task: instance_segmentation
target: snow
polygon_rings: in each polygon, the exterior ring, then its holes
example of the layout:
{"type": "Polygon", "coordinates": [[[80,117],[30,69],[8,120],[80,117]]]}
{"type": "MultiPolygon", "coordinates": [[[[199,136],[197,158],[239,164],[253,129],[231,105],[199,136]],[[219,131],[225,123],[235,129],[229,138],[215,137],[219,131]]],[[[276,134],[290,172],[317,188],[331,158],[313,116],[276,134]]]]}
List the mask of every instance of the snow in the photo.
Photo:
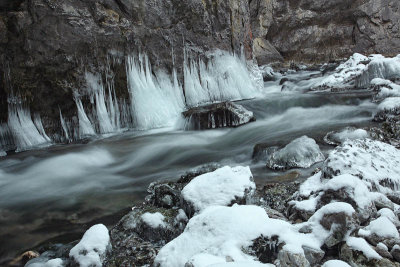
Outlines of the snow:
{"type": "Polygon", "coordinates": [[[295,167],[304,168],[308,168],[314,164],[318,162],[323,161],[325,158],[315,140],[306,136],[303,136],[294,140],[282,149],[276,151],[271,155],[267,161],[267,167],[274,169],[278,169],[297,168],[295,167]]]}
{"type": "Polygon", "coordinates": [[[311,194],[312,193],[319,189],[322,186],[321,177],[322,172],[319,172],[314,175],[310,177],[304,182],[300,185],[299,192],[301,196],[306,197],[310,196],[311,194]]]}
{"type": "Polygon", "coordinates": [[[318,83],[317,86],[341,87],[346,87],[346,85],[349,81],[353,77],[361,75],[362,71],[366,69],[366,65],[361,62],[369,61],[369,58],[365,56],[358,53],[353,54],[348,60],[337,67],[334,74],[328,76],[318,83]]]}
{"type": "Polygon", "coordinates": [[[380,242],[380,243],[377,244],[377,248],[380,248],[384,250],[388,251],[388,247],[384,244],[380,242]]]}
{"type": "Polygon", "coordinates": [[[6,152],[0,149],[0,157],[3,157],[7,155],[6,152]]]}
{"type": "Polygon", "coordinates": [[[191,218],[184,232],[161,249],[155,260],[155,264],[171,267],[178,266],[184,266],[186,262],[201,258],[203,266],[215,264],[219,257],[223,263],[228,256],[236,262],[250,262],[255,260],[252,257],[244,253],[242,248],[245,248],[251,245],[253,240],[263,235],[264,237],[279,236],[279,240],[286,244],[283,248],[291,251],[294,253],[304,253],[302,246],[305,245],[318,250],[320,246],[320,242],[311,235],[298,233],[295,227],[289,223],[281,220],[270,219],[263,208],[251,205],[245,206],[240,206],[235,204],[231,207],[213,206],[206,209],[199,214],[191,218]],[[199,254],[213,255],[207,263],[207,257],[199,256],[199,254]]]}
{"type": "Polygon", "coordinates": [[[228,263],[213,264],[208,266],[209,267],[273,267],[276,265],[270,264],[266,264],[255,262],[230,262],[228,263]]]}
{"type": "Polygon", "coordinates": [[[364,181],[370,183],[378,189],[381,193],[391,192],[391,189],[382,185],[383,180],[390,187],[398,188],[400,181],[400,168],[397,167],[400,165],[400,151],[391,145],[378,141],[367,139],[363,140],[359,140],[347,141],[329,154],[328,160],[324,163],[323,170],[326,176],[335,176],[341,174],[350,174],[354,176],[359,177],[364,181]]]}
{"type": "Polygon", "coordinates": [[[374,234],[380,237],[385,238],[399,238],[399,234],[394,224],[386,217],[380,217],[370,222],[368,226],[367,225],[364,229],[360,229],[358,233],[359,235],[365,237],[370,236],[374,234]]]}
{"type": "Polygon", "coordinates": [[[140,216],[144,223],[145,223],[152,228],[157,228],[166,227],[166,223],[164,221],[165,218],[160,212],[152,213],[147,212],[140,216]]]}
{"type": "Polygon", "coordinates": [[[369,259],[377,259],[379,260],[383,258],[364,240],[366,239],[355,237],[348,237],[346,241],[347,245],[353,249],[359,251],[360,251],[369,259]]]}
{"type": "Polygon", "coordinates": [[[399,223],[399,221],[397,217],[392,210],[391,210],[387,208],[382,208],[376,213],[381,217],[385,217],[389,219],[393,224],[399,223]]]}
{"type": "MultiPolygon", "coordinates": [[[[300,186],[299,192],[301,196],[306,197],[310,196],[311,192],[318,193],[318,192],[330,190],[337,191],[343,188],[349,196],[356,202],[359,208],[365,208],[371,205],[373,200],[379,197],[385,197],[380,193],[374,192],[370,192],[368,185],[367,187],[368,182],[363,182],[358,178],[354,176],[349,174],[345,174],[334,177],[331,179],[326,179],[322,180],[319,178],[322,174],[318,173],[317,174],[308,178],[304,184],[300,186]]],[[[320,193],[316,197],[312,196],[308,199],[300,201],[291,201],[298,209],[306,211],[314,211],[320,197],[320,193]]]]}
{"type": "Polygon", "coordinates": [[[255,184],[253,181],[253,177],[249,167],[233,167],[225,166],[212,172],[201,175],[195,178],[187,185],[183,188],[182,193],[183,198],[192,204],[197,211],[201,211],[210,206],[219,205],[230,205],[237,197],[242,198],[245,196],[245,192],[251,192],[255,190],[255,184]]]}
{"type": "Polygon", "coordinates": [[[349,204],[348,203],[340,202],[333,202],[335,203],[330,203],[322,207],[317,211],[311,217],[308,222],[317,222],[319,223],[325,215],[336,213],[342,213],[342,212],[349,216],[352,216],[355,212],[354,208],[349,204]]]}
{"type": "Polygon", "coordinates": [[[350,265],[343,261],[337,260],[331,260],[326,262],[321,266],[324,267],[351,267],[350,265]]]}
{"type": "Polygon", "coordinates": [[[72,248],[69,254],[70,257],[74,258],[76,262],[80,264],[81,267],[85,267],[102,266],[103,257],[106,252],[110,242],[110,237],[107,228],[102,224],[98,224],[93,226],[88,230],[87,230],[78,244],[72,248]]]}
{"type": "Polygon", "coordinates": [[[389,97],[384,100],[378,105],[378,110],[386,110],[388,111],[400,108],[400,97],[389,97]]]}

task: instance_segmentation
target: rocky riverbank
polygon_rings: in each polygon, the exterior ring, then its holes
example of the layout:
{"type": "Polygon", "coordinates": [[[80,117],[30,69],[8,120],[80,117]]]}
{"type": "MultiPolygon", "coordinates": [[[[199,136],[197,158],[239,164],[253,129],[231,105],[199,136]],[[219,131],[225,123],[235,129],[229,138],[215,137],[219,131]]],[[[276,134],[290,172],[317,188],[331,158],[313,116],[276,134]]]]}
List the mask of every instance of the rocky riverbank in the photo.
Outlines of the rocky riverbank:
{"type": "Polygon", "coordinates": [[[47,262],[48,266],[101,266],[231,266],[262,266],[267,263],[279,266],[329,266],[332,260],[340,260],[352,266],[400,266],[399,209],[400,202],[397,190],[400,181],[399,150],[388,144],[367,138],[356,138],[345,141],[330,152],[321,169],[315,170],[315,174],[302,183],[295,181],[259,185],[255,185],[251,171],[248,167],[234,167],[206,166],[185,175],[175,182],[153,183],[148,188],[149,193],[143,205],[137,206],[109,231],[97,225],[88,230],[81,241],[46,252],[39,257],[29,262],[27,266],[47,262]]]}

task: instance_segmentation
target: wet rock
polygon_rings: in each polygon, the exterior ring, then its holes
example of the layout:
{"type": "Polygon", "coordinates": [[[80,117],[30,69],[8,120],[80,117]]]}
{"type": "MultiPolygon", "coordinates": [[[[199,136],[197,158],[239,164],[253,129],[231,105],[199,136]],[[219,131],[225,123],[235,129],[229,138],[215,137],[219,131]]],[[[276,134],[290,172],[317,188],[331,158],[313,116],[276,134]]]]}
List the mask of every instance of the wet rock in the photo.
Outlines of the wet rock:
{"type": "Polygon", "coordinates": [[[275,210],[279,211],[280,213],[284,213],[288,205],[288,202],[291,198],[293,194],[297,191],[299,187],[299,183],[290,183],[286,184],[282,183],[271,183],[265,185],[259,192],[260,196],[264,204],[275,210]]]}
{"type": "Polygon", "coordinates": [[[229,127],[236,127],[255,121],[255,116],[254,118],[253,112],[247,110],[241,105],[230,102],[226,102],[222,103],[212,104],[204,106],[192,108],[187,111],[183,112],[183,115],[186,119],[186,124],[185,129],[190,130],[194,130],[211,129],[229,127]]]}
{"type": "Polygon", "coordinates": [[[315,249],[305,246],[303,246],[304,253],[307,260],[309,262],[311,266],[315,266],[321,262],[325,255],[325,253],[324,251],[319,249],[320,250],[315,249]]]}
{"type": "Polygon", "coordinates": [[[280,148],[275,146],[271,147],[267,144],[256,144],[253,149],[253,151],[252,158],[254,162],[264,161],[268,159],[271,155],[279,149],[280,148]]]}
{"type": "Polygon", "coordinates": [[[393,257],[388,250],[387,246],[382,243],[379,243],[376,247],[375,249],[377,253],[381,256],[385,258],[392,259],[393,259],[393,257]]]}
{"type": "Polygon", "coordinates": [[[311,266],[307,259],[306,259],[305,255],[298,253],[294,253],[285,249],[279,250],[278,257],[279,262],[278,266],[283,267],[306,267],[311,266]]]}
{"type": "Polygon", "coordinates": [[[386,195],[387,196],[389,200],[398,205],[400,205],[400,192],[392,192],[386,195]]]}
{"type": "Polygon", "coordinates": [[[400,246],[396,244],[397,245],[394,245],[390,252],[390,253],[397,262],[400,262],[400,246]]]}
{"type": "Polygon", "coordinates": [[[136,207],[129,213],[122,218],[117,227],[121,232],[134,232],[143,240],[155,243],[165,244],[180,234],[183,230],[187,222],[187,218],[183,211],[175,209],[170,209],[158,208],[150,206],[146,206],[144,207],[136,207]]]}
{"type": "Polygon", "coordinates": [[[36,258],[40,256],[38,252],[34,251],[29,251],[25,252],[16,258],[11,261],[10,264],[11,266],[15,266],[20,265],[18,266],[24,265],[29,261],[32,259],[36,258]]]}
{"type": "Polygon", "coordinates": [[[328,213],[324,215],[320,222],[321,225],[326,229],[330,231],[329,235],[324,242],[327,247],[330,248],[338,244],[344,240],[347,235],[356,229],[359,224],[355,213],[351,216],[343,212],[334,212],[332,213],[328,213]]]}
{"type": "Polygon", "coordinates": [[[114,267],[117,266],[144,266],[152,264],[156,255],[157,255],[158,249],[151,243],[142,239],[135,233],[130,234],[126,235],[122,235],[122,233],[112,233],[113,239],[113,250],[112,254],[108,257],[104,263],[104,266],[114,267]]]}
{"type": "Polygon", "coordinates": [[[366,222],[377,210],[375,206],[372,202],[368,205],[364,206],[359,206],[355,200],[352,191],[355,191],[348,188],[340,188],[339,190],[335,190],[329,189],[322,192],[319,200],[317,205],[317,209],[318,209],[331,202],[339,201],[351,204],[357,211],[357,216],[361,223],[366,222]]]}
{"type": "Polygon", "coordinates": [[[157,182],[150,184],[147,191],[150,193],[146,198],[146,202],[158,207],[165,208],[170,208],[179,206],[181,197],[180,192],[183,187],[182,185],[175,183],[158,183],[157,182]]]}
{"type": "Polygon", "coordinates": [[[256,256],[259,261],[263,263],[269,263],[273,262],[278,258],[278,254],[279,252],[285,244],[283,242],[279,241],[279,237],[277,236],[273,236],[269,238],[267,237],[261,236],[253,241],[253,243],[249,248],[249,254],[256,256]]]}

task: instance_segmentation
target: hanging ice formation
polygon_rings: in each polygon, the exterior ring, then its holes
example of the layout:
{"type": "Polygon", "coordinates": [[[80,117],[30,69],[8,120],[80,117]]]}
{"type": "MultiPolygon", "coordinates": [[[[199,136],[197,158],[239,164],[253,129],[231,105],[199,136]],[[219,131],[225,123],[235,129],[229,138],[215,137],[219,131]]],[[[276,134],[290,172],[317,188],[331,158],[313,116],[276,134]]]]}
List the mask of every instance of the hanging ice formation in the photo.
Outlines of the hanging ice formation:
{"type": "Polygon", "coordinates": [[[3,130],[0,130],[4,133],[2,135],[9,133],[7,137],[0,137],[3,139],[2,143],[7,143],[8,149],[11,149],[11,145],[12,141],[17,151],[25,150],[30,148],[48,143],[51,141],[44,131],[40,116],[36,114],[34,118],[35,124],[32,120],[31,114],[29,108],[23,106],[19,101],[18,103],[9,103],[8,110],[8,121],[7,126],[2,126],[3,130]],[[9,139],[11,134],[12,140],[9,139]],[[4,142],[4,138],[7,140],[4,142]]]}

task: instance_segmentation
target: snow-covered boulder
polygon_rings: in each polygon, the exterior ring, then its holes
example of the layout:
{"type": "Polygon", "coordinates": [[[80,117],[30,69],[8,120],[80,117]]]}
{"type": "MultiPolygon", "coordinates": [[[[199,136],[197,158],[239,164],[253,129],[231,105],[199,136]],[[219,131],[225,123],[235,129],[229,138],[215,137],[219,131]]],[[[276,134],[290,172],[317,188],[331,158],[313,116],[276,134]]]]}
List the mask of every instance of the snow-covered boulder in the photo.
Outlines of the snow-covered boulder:
{"type": "Polygon", "coordinates": [[[235,203],[242,204],[249,203],[256,187],[249,167],[233,167],[225,166],[214,171],[196,177],[182,189],[182,197],[187,204],[186,206],[186,210],[189,215],[199,212],[210,206],[221,205],[227,206],[235,203]]]}
{"type": "Polygon", "coordinates": [[[329,88],[338,88],[353,87],[356,85],[355,80],[356,77],[362,74],[362,72],[366,69],[367,65],[372,59],[358,53],[353,54],[347,61],[341,64],[336,68],[334,73],[326,77],[317,83],[316,87],[324,88],[328,87],[329,88]]]}
{"type": "Polygon", "coordinates": [[[166,243],[173,239],[181,233],[186,225],[188,219],[185,213],[182,209],[169,209],[144,206],[145,207],[136,207],[129,213],[122,218],[119,224],[122,232],[134,232],[144,240],[153,242],[166,243]]]}
{"type": "Polygon", "coordinates": [[[302,137],[295,139],[282,149],[276,151],[268,158],[267,163],[267,167],[272,169],[283,170],[293,168],[308,168],[314,164],[318,162],[323,161],[325,158],[318,145],[315,140],[306,136],[302,136],[302,137]]]}
{"type": "Polygon", "coordinates": [[[328,144],[333,145],[339,145],[348,140],[352,140],[368,138],[369,136],[368,132],[367,131],[363,129],[359,129],[352,127],[347,127],[343,129],[344,130],[330,132],[324,137],[324,141],[328,144]]]}
{"type": "Polygon", "coordinates": [[[315,249],[319,249],[320,245],[317,239],[312,236],[299,233],[294,226],[287,222],[280,220],[270,219],[263,208],[251,205],[245,206],[240,206],[235,204],[231,207],[215,206],[210,207],[204,210],[199,214],[191,218],[184,232],[161,249],[155,260],[156,266],[169,266],[167,267],[184,266],[188,262],[193,263],[196,258],[201,256],[203,260],[201,265],[193,265],[196,266],[206,266],[219,263],[224,263],[229,259],[234,262],[255,261],[254,257],[245,253],[244,248],[251,246],[254,240],[261,236],[268,238],[277,237],[278,242],[284,244],[282,248],[295,254],[304,254],[303,246],[307,246],[315,249]]]}
{"type": "Polygon", "coordinates": [[[78,244],[71,249],[69,255],[71,259],[75,262],[77,266],[84,267],[93,267],[102,266],[102,262],[105,260],[106,254],[110,248],[110,238],[108,230],[103,224],[98,224],[93,226],[87,230],[78,244]]]}
{"type": "Polygon", "coordinates": [[[371,187],[375,188],[382,193],[389,193],[399,188],[400,182],[400,168],[398,167],[400,163],[400,150],[388,144],[368,139],[360,140],[347,141],[330,153],[328,159],[324,162],[323,171],[323,177],[330,178],[342,174],[349,174],[358,177],[371,187]]]}
{"type": "Polygon", "coordinates": [[[310,218],[306,224],[310,226],[315,237],[320,239],[328,248],[335,246],[341,242],[356,228],[358,224],[355,210],[350,204],[342,202],[336,202],[325,205],[321,208],[310,218]]]}
{"type": "Polygon", "coordinates": [[[380,242],[385,240],[386,239],[395,238],[399,239],[399,235],[398,231],[396,227],[387,217],[383,216],[382,216],[370,222],[369,225],[358,231],[359,236],[361,236],[365,238],[371,243],[375,245],[376,245],[380,242]]]}

